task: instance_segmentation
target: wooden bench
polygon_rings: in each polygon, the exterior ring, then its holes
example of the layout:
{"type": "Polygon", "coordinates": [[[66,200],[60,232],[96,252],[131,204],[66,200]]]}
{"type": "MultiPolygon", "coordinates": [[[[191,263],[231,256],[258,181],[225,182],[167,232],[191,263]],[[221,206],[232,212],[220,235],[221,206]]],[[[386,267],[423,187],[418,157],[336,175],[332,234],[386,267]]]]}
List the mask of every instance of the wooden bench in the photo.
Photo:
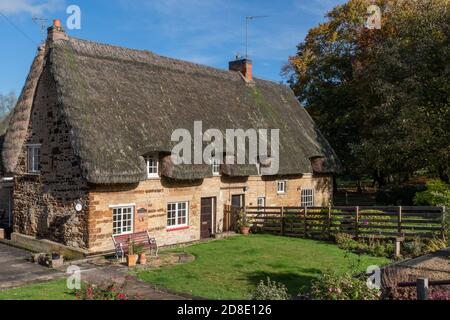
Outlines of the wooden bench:
{"type": "Polygon", "coordinates": [[[119,257],[123,260],[127,252],[128,254],[129,247],[129,243],[133,241],[135,245],[140,245],[144,247],[149,250],[151,256],[153,253],[156,257],[158,254],[158,248],[157,243],[155,238],[151,238],[147,231],[143,231],[143,232],[114,236],[112,238],[115,248],[116,256],[117,260],[119,257]]]}

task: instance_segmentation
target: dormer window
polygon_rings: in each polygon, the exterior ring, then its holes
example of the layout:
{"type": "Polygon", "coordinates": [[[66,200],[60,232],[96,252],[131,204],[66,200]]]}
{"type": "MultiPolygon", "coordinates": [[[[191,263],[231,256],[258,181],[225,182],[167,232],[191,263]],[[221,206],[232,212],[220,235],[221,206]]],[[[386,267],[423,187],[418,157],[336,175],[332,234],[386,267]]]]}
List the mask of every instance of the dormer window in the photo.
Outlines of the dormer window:
{"type": "Polygon", "coordinates": [[[159,158],[158,154],[154,154],[152,155],[151,155],[146,158],[147,166],[147,175],[148,179],[157,179],[160,177],[159,174],[159,158]]]}
{"type": "Polygon", "coordinates": [[[40,163],[41,153],[40,151],[41,147],[40,145],[28,145],[27,148],[27,165],[28,173],[32,173],[37,174],[35,173],[40,173],[41,167],[40,163]]]}

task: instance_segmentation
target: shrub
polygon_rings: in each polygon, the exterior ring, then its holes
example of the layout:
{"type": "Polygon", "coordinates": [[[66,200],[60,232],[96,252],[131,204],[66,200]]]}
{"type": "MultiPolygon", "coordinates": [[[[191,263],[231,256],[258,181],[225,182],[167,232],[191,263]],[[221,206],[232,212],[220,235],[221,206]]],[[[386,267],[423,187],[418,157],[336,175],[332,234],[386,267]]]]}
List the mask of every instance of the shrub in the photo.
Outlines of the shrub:
{"type": "Polygon", "coordinates": [[[399,186],[389,186],[381,188],[377,193],[376,198],[376,202],[380,204],[387,205],[414,205],[414,198],[417,193],[425,190],[425,185],[401,185],[399,186]]]}
{"type": "Polygon", "coordinates": [[[91,284],[84,285],[80,290],[76,290],[74,293],[77,300],[128,300],[129,298],[124,292],[124,287],[113,284],[97,286],[91,284]]]}
{"type": "Polygon", "coordinates": [[[425,253],[425,246],[421,238],[419,237],[415,237],[413,241],[406,241],[402,243],[404,253],[409,256],[416,257],[420,256],[425,253]]]}
{"type": "Polygon", "coordinates": [[[311,299],[318,300],[378,300],[380,297],[380,291],[376,289],[371,289],[368,287],[365,279],[353,277],[350,273],[340,274],[328,271],[322,274],[318,279],[313,281],[310,293],[309,295],[311,299]]]}
{"type": "MultiPolygon", "coordinates": [[[[426,190],[422,192],[417,193],[414,199],[414,203],[417,205],[421,205],[442,206],[450,207],[450,185],[447,184],[439,180],[430,180],[426,186],[426,190]]],[[[446,226],[447,224],[447,238],[450,238],[450,216],[447,212],[446,226]]]]}
{"type": "Polygon", "coordinates": [[[428,253],[432,253],[446,248],[447,247],[447,243],[445,240],[437,238],[427,240],[424,246],[424,251],[428,253]]]}
{"type": "Polygon", "coordinates": [[[343,249],[344,250],[352,250],[356,248],[358,244],[357,241],[354,240],[352,235],[345,233],[337,233],[335,236],[335,241],[339,248],[343,249]]]}
{"type": "Polygon", "coordinates": [[[450,186],[443,182],[439,180],[430,180],[426,186],[426,190],[421,192],[416,193],[414,200],[414,204],[417,205],[442,206],[450,206],[450,186]]]}
{"type": "Polygon", "coordinates": [[[429,294],[429,300],[450,300],[450,291],[444,290],[432,290],[429,294]]]}
{"type": "Polygon", "coordinates": [[[289,295],[286,287],[282,284],[275,281],[271,281],[270,278],[267,278],[267,283],[261,280],[260,282],[252,294],[252,300],[290,300],[290,295],[289,295]]]}
{"type": "Polygon", "coordinates": [[[339,248],[349,251],[361,254],[367,254],[378,257],[389,257],[393,255],[394,251],[394,245],[390,242],[382,241],[371,239],[367,243],[363,241],[358,241],[354,240],[352,235],[344,233],[339,233],[335,235],[335,241],[339,248]]]}

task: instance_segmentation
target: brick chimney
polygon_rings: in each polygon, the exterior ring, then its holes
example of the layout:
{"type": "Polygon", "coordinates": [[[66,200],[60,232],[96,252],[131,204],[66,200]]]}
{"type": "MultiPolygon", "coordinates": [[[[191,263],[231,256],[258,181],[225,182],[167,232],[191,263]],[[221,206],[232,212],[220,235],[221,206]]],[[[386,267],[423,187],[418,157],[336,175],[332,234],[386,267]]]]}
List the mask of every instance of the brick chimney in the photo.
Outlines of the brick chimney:
{"type": "Polygon", "coordinates": [[[48,34],[47,41],[49,42],[53,42],[59,40],[67,40],[68,38],[61,25],[61,21],[59,19],[55,19],[52,26],[48,28],[48,34]]]}
{"type": "Polygon", "coordinates": [[[248,59],[244,58],[245,59],[238,59],[234,61],[229,62],[229,70],[232,71],[240,72],[243,76],[248,82],[252,82],[253,80],[252,67],[252,61],[248,59]]]}

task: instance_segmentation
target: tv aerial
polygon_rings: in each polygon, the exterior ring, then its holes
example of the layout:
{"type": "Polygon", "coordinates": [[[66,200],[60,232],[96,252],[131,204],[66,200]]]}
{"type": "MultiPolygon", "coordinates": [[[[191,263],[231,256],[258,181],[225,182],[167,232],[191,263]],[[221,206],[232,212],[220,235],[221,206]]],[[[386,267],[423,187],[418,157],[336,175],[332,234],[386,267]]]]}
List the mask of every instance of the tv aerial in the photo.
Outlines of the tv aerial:
{"type": "Polygon", "coordinates": [[[44,40],[46,35],[46,31],[48,23],[48,19],[42,18],[43,17],[38,17],[34,16],[33,18],[32,16],[32,21],[38,25],[40,26],[40,30],[42,34],[42,40],[44,40]]]}
{"type": "Polygon", "coordinates": [[[249,41],[248,40],[248,36],[249,26],[250,22],[256,19],[262,19],[270,17],[268,16],[247,16],[246,19],[246,23],[245,40],[245,58],[247,59],[249,58],[248,51],[248,45],[249,41]]]}

